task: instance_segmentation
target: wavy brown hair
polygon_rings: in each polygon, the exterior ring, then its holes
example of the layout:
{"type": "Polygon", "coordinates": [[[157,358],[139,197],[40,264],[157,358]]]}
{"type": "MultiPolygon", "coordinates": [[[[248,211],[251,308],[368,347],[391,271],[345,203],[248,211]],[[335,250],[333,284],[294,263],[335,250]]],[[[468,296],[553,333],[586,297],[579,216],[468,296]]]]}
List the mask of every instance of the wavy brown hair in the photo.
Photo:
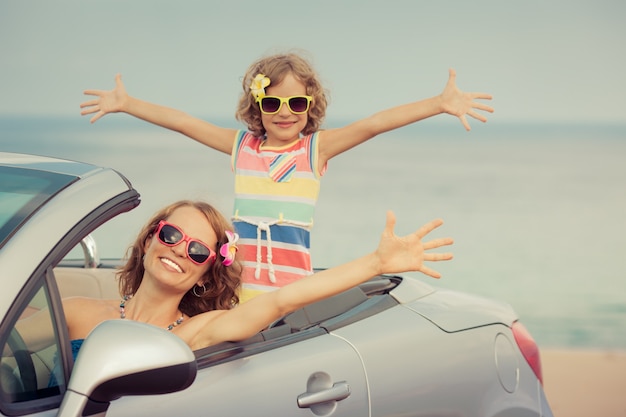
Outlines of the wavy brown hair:
{"type": "Polygon", "coordinates": [[[219,254],[219,249],[223,243],[227,243],[226,230],[233,231],[232,225],[219,211],[209,204],[201,201],[181,200],[165,207],[157,212],[142,229],[132,246],[127,250],[127,261],[118,272],[120,293],[126,296],[134,295],[142,281],[145,270],[143,265],[144,247],[146,240],[150,238],[161,220],[165,220],[177,209],[181,207],[192,207],[203,213],[218,237],[217,247],[212,249],[218,253],[217,258],[208,269],[204,277],[204,284],[206,291],[199,297],[193,294],[193,287],[184,295],[179,305],[180,312],[190,316],[217,309],[229,309],[239,303],[238,294],[241,282],[242,265],[237,255],[234,263],[227,267],[222,264],[222,258],[219,254]]]}
{"type": "Polygon", "coordinates": [[[248,69],[242,81],[243,92],[240,98],[237,111],[235,115],[236,119],[247,124],[249,132],[258,137],[264,136],[266,132],[261,121],[261,112],[258,104],[251,93],[250,84],[257,74],[263,74],[270,79],[270,86],[280,84],[289,72],[297,79],[305,85],[306,94],[313,97],[307,116],[308,116],[307,124],[301,133],[306,136],[319,130],[324,119],[328,102],[327,93],[320,83],[318,75],[308,60],[294,52],[263,57],[252,64],[248,69]]]}

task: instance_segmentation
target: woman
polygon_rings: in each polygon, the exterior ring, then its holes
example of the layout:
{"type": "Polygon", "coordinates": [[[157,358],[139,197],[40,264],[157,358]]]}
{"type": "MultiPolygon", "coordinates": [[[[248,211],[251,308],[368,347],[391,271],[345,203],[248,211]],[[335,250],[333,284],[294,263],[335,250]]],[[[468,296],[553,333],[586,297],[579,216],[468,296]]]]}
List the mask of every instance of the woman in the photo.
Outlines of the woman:
{"type": "Polygon", "coordinates": [[[243,340],[257,333],[282,316],[306,305],[342,292],[379,274],[418,271],[438,279],[440,274],[424,265],[424,261],[439,261],[452,259],[451,253],[426,253],[425,251],[454,243],[451,238],[438,238],[425,243],[421,240],[430,232],[442,224],[442,220],[433,220],[410,235],[399,237],[394,234],[395,217],[390,211],[387,215],[387,222],[378,247],[374,252],[340,266],[320,272],[271,292],[265,293],[242,304],[238,304],[239,279],[241,268],[239,261],[234,259],[236,236],[225,218],[208,203],[184,200],[177,202],[159,211],[144,227],[129,251],[129,260],[120,273],[120,287],[125,297],[121,300],[104,300],[79,297],[64,299],[64,309],[70,337],[78,345],[101,322],[112,319],[128,319],[152,324],[169,330],[179,336],[194,350],[222,342],[243,340]]]}

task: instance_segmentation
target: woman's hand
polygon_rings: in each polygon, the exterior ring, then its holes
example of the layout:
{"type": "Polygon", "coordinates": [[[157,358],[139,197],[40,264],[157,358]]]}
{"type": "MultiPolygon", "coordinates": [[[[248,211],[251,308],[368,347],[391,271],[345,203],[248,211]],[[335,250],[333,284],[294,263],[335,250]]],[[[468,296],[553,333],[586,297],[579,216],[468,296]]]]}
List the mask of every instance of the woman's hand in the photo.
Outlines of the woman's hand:
{"type": "Polygon", "coordinates": [[[113,90],[108,91],[100,90],[84,90],[85,95],[97,96],[98,98],[84,102],[80,104],[81,111],[81,115],[95,114],[89,121],[93,123],[106,114],[123,111],[124,105],[128,98],[128,96],[121,78],[121,74],[117,74],[115,78],[116,86],[113,90]]]}
{"type": "Polygon", "coordinates": [[[440,278],[441,274],[424,265],[424,261],[443,261],[453,259],[452,253],[429,253],[425,251],[453,244],[453,238],[437,238],[423,243],[423,239],[431,232],[443,224],[441,219],[434,220],[426,224],[413,233],[402,237],[395,235],[394,230],[396,219],[392,211],[387,211],[386,226],[382,234],[380,242],[375,254],[378,256],[381,274],[389,274],[413,271],[418,271],[434,278],[440,278]]]}
{"type": "Polygon", "coordinates": [[[486,104],[475,102],[476,99],[481,99],[492,100],[492,95],[485,93],[469,93],[461,91],[456,85],[456,71],[453,69],[449,69],[449,78],[445,88],[441,95],[443,113],[444,112],[458,117],[467,131],[471,130],[470,126],[466,118],[466,114],[480,121],[485,122],[487,121],[486,117],[475,111],[476,109],[493,113],[494,109],[486,104]]]}

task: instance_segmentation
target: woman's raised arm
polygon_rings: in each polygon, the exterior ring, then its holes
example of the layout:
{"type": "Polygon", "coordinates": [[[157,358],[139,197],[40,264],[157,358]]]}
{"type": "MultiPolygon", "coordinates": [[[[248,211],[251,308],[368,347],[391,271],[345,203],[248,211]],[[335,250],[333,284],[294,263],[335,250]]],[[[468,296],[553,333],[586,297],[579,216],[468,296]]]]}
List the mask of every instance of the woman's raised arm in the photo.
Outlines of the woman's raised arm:
{"type": "Polygon", "coordinates": [[[395,216],[390,210],[387,214],[386,225],[377,248],[374,252],[339,266],[322,271],[271,292],[260,295],[228,311],[207,313],[207,322],[200,327],[200,331],[188,342],[193,349],[199,348],[225,341],[237,341],[246,339],[265,328],[274,321],[288,313],[312,303],[329,297],[354,287],[380,274],[387,274],[417,271],[434,278],[441,277],[438,272],[425,265],[425,261],[432,262],[450,260],[454,256],[450,253],[431,253],[426,251],[453,244],[452,238],[439,238],[424,242],[423,239],[431,232],[442,225],[443,221],[439,219],[429,222],[413,233],[400,237],[394,234],[395,216]]]}

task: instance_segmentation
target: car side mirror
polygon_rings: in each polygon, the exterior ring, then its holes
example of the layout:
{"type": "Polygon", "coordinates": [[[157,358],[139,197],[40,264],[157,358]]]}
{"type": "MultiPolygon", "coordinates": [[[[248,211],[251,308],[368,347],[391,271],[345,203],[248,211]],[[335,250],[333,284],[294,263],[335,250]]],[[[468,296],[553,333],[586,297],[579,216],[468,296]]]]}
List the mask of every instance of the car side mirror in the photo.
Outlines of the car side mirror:
{"type": "Polygon", "coordinates": [[[127,395],[146,395],[170,393],[185,389],[196,379],[197,365],[193,352],[182,339],[163,329],[148,324],[127,320],[110,320],[102,323],[95,328],[85,340],[81,348],[73,369],[64,398],[59,409],[58,416],[69,417],[104,415],[111,401],[127,395]]]}

